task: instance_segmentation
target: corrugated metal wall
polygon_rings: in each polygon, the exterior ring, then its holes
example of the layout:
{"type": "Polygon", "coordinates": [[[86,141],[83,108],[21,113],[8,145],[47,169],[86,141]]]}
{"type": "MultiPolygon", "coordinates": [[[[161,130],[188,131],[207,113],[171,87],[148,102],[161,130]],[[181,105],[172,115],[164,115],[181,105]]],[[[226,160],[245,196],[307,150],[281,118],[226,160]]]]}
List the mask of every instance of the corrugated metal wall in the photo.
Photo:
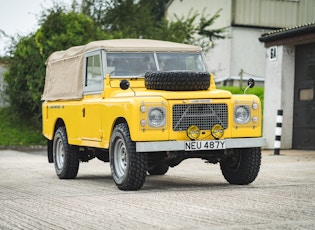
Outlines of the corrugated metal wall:
{"type": "Polygon", "coordinates": [[[270,28],[277,27],[282,28],[295,26],[315,21],[315,0],[232,0],[232,15],[233,24],[236,25],[255,26],[272,27],[270,28]]]}

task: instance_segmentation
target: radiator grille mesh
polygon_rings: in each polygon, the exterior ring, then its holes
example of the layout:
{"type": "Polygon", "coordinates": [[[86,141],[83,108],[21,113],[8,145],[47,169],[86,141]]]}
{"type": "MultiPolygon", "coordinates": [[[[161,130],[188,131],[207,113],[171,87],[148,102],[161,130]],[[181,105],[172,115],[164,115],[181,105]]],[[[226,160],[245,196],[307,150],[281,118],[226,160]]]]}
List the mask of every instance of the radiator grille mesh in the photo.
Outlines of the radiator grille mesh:
{"type": "Polygon", "coordinates": [[[228,108],[226,104],[178,104],[173,106],[173,130],[178,131],[187,130],[188,126],[194,125],[198,126],[200,130],[210,130],[214,124],[220,124],[225,130],[228,126],[228,108]]]}

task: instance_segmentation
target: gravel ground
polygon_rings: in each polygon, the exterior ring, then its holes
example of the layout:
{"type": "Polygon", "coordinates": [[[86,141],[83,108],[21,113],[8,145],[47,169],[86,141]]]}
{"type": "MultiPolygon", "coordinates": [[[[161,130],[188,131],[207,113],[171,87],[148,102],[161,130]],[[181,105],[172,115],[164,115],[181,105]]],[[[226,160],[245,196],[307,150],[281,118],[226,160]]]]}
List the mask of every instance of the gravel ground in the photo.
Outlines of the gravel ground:
{"type": "Polygon", "coordinates": [[[48,164],[46,155],[44,151],[23,152],[11,150],[0,150],[0,229],[141,229],[293,229],[315,229],[315,151],[282,150],[278,156],[273,155],[273,151],[264,150],[260,173],[255,181],[247,186],[241,186],[229,185],[224,179],[220,171],[219,165],[206,164],[200,159],[186,160],[163,176],[148,176],[145,185],[140,191],[124,192],[117,189],[111,177],[109,164],[94,159],[88,163],[81,163],[78,177],[73,180],[59,180],[55,174],[53,164],[48,164]]]}

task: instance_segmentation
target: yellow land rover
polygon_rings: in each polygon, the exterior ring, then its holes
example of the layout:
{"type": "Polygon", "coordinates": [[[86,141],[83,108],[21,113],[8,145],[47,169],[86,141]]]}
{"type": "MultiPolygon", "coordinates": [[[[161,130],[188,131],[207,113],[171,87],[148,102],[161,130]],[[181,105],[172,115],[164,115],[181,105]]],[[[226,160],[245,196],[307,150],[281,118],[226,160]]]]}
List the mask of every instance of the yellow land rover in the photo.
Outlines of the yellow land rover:
{"type": "MultiPolygon", "coordinates": [[[[208,163],[219,163],[223,176],[229,183],[242,185],[252,183],[258,175],[261,162],[261,146],[265,145],[265,140],[261,135],[262,116],[260,99],[254,95],[233,95],[227,91],[216,89],[213,75],[209,73],[200,47],[170,42],[140,39],[119,39],[92,42],[86,45],[73,47],[67,50],[55,52],[46,61],[46,75],[42,109],[43,133],[47,140],[48,161],[54,164],[57,176],[63,180],[77,177],[80,162],[86,162],[94,158],[110,163],[111,173],[118,188],[122,190],[139,190],[143,185],[147,175],[164,175],[170,167],[176,166],[184,160],[191,158],[199,158],[208,163]]],[[[251,80],[249,88],[255,84],[251,80]]]]}

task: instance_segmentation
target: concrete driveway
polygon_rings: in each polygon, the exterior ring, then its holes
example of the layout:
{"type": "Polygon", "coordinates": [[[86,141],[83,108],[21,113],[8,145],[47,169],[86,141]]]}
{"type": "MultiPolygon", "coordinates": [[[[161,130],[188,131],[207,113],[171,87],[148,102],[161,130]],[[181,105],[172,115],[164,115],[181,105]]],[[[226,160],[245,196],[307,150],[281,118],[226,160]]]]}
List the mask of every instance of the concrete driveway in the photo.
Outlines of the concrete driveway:
{"type": "Polygon", "coordinates": [[[55,174],[54,165],[47,163],[47,158],[44,152],[23,152],[8,150],[0,150],[0,229],[141,229],[315,229],[315,151],[281,151],[279,156],[273,155],[273,151],[263,151],[261,171],[257,179],[251,184],[247,186],[237,186],[227,184],[220,171],[219,165],[206,164],[201,160],[195,159],[185,161],[175,168],[171,168],[165,176],[148,176],[145,184],[142,190],[133,192],[124,192],[117,189],[111,177],[109,163],[104,163],[95,159],[87,163],[81,163],[77,179],[71,180],[59,180],[55,174]]]}

